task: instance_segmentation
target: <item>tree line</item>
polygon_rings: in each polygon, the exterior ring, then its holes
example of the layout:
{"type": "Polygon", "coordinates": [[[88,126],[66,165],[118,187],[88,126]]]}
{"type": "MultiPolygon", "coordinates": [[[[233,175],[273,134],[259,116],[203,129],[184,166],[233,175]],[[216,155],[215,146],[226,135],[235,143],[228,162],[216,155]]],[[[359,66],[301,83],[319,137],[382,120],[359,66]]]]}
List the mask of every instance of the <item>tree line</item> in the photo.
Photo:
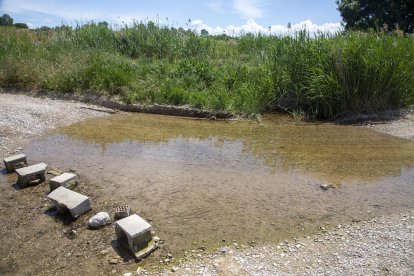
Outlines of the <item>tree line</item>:
{"type": "Polygon", "coordinates": [[[7,14],[3,14],[0,18],[0,26],[14,26],[18,28],[28,29],[28,25],[25,23],[13,23],[14,21],[12,17],[7,14]]]}

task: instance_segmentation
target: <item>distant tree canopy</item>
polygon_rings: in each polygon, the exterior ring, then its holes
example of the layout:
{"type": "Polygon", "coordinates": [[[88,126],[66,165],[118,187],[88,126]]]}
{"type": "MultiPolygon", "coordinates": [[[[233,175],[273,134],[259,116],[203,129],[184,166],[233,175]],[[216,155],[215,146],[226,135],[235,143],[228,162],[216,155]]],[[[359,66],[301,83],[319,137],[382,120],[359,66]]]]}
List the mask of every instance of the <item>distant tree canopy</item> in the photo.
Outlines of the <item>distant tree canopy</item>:
{"type": "Polygon", "coordinates": [[[414,27],[414,0],[337,0],[338,9],[342,17],[346,29],[365,30],[372,28],[378,30],[379,28],[383,28],[391,30],[399,29],[405,32],[413,33],[414,27]]]}
{"type": "Polygon", "coordinates": [[[0,18],[0,26],[14,26],[18,28],[28,29],[28,25],[25,23],[17,23],[13,24],[14,21],[12,17],[11,17],[7,14],[3,14],[0,18]]]}
{"type": "Polygon", "coordinates": [[[0,26],[12,26],[13,24],[13,19],[7,14],[3,14],[0,18],[0,26]]]}
{"type": "Polygon", "coordinates": [[[14,26],[18,28],[28,29],[28,25],[25,23],[15,23],[14,26]]]}

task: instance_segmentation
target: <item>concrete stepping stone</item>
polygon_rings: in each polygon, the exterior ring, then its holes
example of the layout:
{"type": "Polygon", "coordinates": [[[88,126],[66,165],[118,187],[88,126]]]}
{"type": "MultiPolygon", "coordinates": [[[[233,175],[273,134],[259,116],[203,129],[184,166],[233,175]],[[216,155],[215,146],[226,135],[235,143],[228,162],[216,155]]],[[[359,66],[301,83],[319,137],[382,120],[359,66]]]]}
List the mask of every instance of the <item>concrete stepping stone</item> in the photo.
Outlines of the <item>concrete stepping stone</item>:
{"type": "Polygon", "coordinates": [[[148,247],[148,245],[151,240],[151,225],[146,221],[134,213],[133,215],[127,217],[122,219],[115,222],[115,230],[118,242],[128,248],[132,253],[136,253],[148,247]]]}
{"type": "Polygon", "coordinates": [[[86,196],[61,186],[56,189],[49,194],[48,197],[54,204],[58,208],[58,212],[62,213],[68,210],[73,218],[77,218],[91,209],[91,203],[89,197],[86,196]]]}
{"type": "Polygon", "coordinates": [[[77,177],[75,174],[71,173],[62,173],[61,175],[53,177],[49,181],[50,192],[56,189],[61,186],[66,187],[64,188],[72,189],[76,186],[77,182],[77,177]]]}
{"type": "Polygon", "coordinates": [[[28,166],[27,160],[25,154],[18,154],[8,157],[4,158],[3,161],[7,172],[14,172],[16,169],[28,166]]]}
{"type": "Polygon", "coordinates": [[[16,172],[18,177],[17,183],[22,187],[26,187],[28,185],[36,185],[41,183],[45,181],[45,171],[47,167],[47,164],[43,163],[33,165],[17,169],[16,168],[16,172]]]}

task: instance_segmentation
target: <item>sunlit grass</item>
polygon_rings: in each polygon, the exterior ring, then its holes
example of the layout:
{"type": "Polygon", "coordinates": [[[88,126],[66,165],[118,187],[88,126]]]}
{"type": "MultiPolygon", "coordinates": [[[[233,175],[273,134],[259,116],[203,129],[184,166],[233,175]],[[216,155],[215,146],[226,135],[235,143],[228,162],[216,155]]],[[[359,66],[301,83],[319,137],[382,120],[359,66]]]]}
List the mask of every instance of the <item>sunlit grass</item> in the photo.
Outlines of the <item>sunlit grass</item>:
{"type": "Polygon", "coordinates": [[[285,37],[254,35],[247,34],[239,37],[219,36],[201,36],[186,30],[158,26],[153,23],[137,23],[114,31],[105,25],[91,23],[73,28],[65,27],[48,31],[30,31],[1,27],[0,32],[0,86],[34,89],[42,89],[78,93],[90,93],[114,96],[123,101],[130,103],[189,105],[197,108],[243,112],[248,114],[282,110],[306,117],[318,117],[329,118],[353,112],[371,112],[402,107],[414,103],[414,42],[412,38],[388,34],[366,33],[344,33],[311,37],[304,31],[285,37]]]}

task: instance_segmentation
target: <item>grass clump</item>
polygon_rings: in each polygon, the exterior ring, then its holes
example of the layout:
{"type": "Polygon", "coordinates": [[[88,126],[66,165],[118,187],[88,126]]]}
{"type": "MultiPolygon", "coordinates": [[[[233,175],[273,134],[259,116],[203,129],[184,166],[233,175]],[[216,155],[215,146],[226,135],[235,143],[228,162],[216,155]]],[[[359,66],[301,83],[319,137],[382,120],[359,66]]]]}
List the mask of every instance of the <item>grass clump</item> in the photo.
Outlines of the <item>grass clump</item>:
{"type": "Polygon", "coordinates": [[[0,86],[33,89],[42,89],[78,93],[92,93],[112,96],[129,103],[188,105],[198,108],[248,113],[259,113],[283,110],[306,117],[332,118],[349,113],[372,112],[402,107],[414,103],[414,42],[412,38],[390,34],[349,32],[327,35],[310,36],[306,31],[283,37],[246,34],[238,37],[198,35],[192,31],[138,22],[115,31],[104,24],[94,22],[74,27],[62,26],[52,30],[24,30],[6,27],[0,27],[0,86]]]}

